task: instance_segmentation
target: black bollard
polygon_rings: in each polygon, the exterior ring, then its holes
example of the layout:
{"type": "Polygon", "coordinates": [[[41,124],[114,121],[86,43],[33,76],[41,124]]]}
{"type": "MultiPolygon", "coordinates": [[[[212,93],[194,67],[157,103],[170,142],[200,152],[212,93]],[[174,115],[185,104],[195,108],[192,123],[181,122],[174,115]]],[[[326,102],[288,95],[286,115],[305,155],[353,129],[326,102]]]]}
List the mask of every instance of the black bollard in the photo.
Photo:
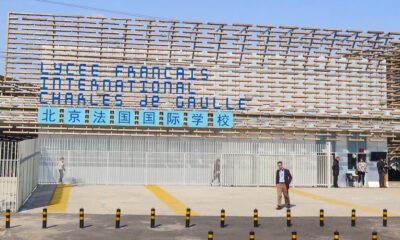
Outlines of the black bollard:
{"type": "Polygon", "coordinates": [[[354,209],[352,209],[351,218],[351,226],[354,227],[356,226],[356,210],[354,209]]]}
{"type": "Polygon", "coordinates": [[[190,217],[191,213],[190,215],[191,211],[190,208],[187,208],[186,213],[186,220],[185,227],[188,228],[190,227],[190,217]]]}
{"type": "Polygon", "coordinates": [[[81,228],[84,228],[84,209],[82,208],[80,208],[79,215],[79,221],[80,219],[79,223],[79,227],[81,228]]]}
{"type": "Polygon", "coordinates": [[[295,231],[293,231],[291,235],[292,236],[292,240],[297,240],[297,232],[295,231]]]}
{"type": "Polygon", "coordinates": [[[220,223],[220,227],[223,228],[225,227],[225,210],[223,209],[221,209],[220,223]]]}
{"type": "Polygon", "coordinates": [[[6,211],[6,217],[5,228],[10,228],[11,213],[11,212],[8,208],[6,211]]]}
{"type": "Polygon", "coordinates": [[[155,226],[155,208],[151,208],[151,228],[154,228],[155,226]]]}
{"type": "Polygon", "coordinates": [[[322,209],[320,209],[320,227],[323,227],[324,225],[324,210],[322,209]]]}
{"type": "Polygon", "coordinates": [[[256,239],[255,238],[255,234],[254,231],[250,231],[249,235],[249,239],[252,240],[256,239]]]}
{"type": "Polygon", "coordinates": [[[291,225],[291,210],[289,209],[287,209],[287,227],[291,227],[292,223],[291,225]]]}
{"type": "Polygon", "coordinates": [[[120,228],[121,213],[121,209],[120,211],[119,207],[116,211],[116,221],[115,228],[120,228]]]}
{"type": "Polygon", "coordinates": [[[383,209],[383,227],[387,227],[387,218],[388,220],[387,213],[387,209],[383,209]]]}
{"type": "Polygon", "coordinates": [[[377,240],[378,238],[377,233],[378,232],[374,231],[372,233],[372,240],[377,240]]]}
{"type": "Polygon", "coordinates": [[[258,210],[256,209],[254,209],[254,218],[253,216],[254,223],[254,227],[258,227],[259,226],[258,219],[258,210]]]}
{"type": "Polygon", "coordinates": [[[334,240],[339,240],[339,233],[340,232],[336,231],[334,233],[334,240]]]}
{"type": "Polygon", "coordinates": [[[47,208],[43,208],[42,215],[42,228],[45,229],[47,228],[47,208]]]}
{"type": "Polygon", "coordinates": [[[213,231],[209,231],[208,234],[208,240],[213,240],[213,231]]]}

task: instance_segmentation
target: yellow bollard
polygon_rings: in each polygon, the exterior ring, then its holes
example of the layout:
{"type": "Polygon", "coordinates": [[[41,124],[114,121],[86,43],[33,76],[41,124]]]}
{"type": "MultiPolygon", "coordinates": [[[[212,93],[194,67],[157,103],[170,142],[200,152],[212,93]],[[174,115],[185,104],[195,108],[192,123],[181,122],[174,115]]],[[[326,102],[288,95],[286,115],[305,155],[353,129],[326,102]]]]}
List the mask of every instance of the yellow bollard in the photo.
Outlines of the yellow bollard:
{"type": "Polygon", "coordinates": [[[44,208],[42,212],[42,228],[45,228],[43,229],[47,228],[47,208],[44,208]]]}
{"type": "Polygon", "coordinates": [[[351,220],[351,226],[354,227],[356,226],[356,210],[354,209],[352,209],[351,220]]]}
{"type": "Polygon", "coordinates": [[[11,213],[11,212],[8,208],[6,211],[6,219],[5,228],[10,228],[11,213]]]}
{"type": "Polygon", "coordinates": [[[334,233],[334,240],[339,240],[339,233],[340,232],[336,231],[334,233]]]}
{"type": "Polygon", "coordinates": [[[79,216],[80,224],[79,223],[80,228],[84,228],[84,210],[82,207],[79,212],[79,216]]]}
{"type": "Polygon", "coordinates": [[[322,209],[320,209],[320,226],[323,227],[324,225],[324,210],[322,209]]]}
{"type": "Polygon", "coordinates": [[[387,209],[383,209],[383,227],[387,227],[387,218],[388,220],[387,213],[387,209]]]}
{"type": "Polygon", "coordinates": [[[251,231],[249,235],[249,239],[252,240],[256,239],[255,238],[255,234],[254,231],[251,231]]]}
{"type": "Polygon", "coordinates": [[[118,208],[116,211],[116,223],[115,228],[120,228],[121,213],[121,210],[118,208]]]}
{"type": "Polygon", "coordinates": [[[221,209],[220,223],[220,227],[223,228],[225,227],[225,210],[223,209],[221,209]]]}
{"type": "Polygon", "coordinates": [[[152,208],[151,211],[151,228],[154,228],[155,226],[155,208],[152,208]]]}
{"type": "Polygon", "coordinates": [[[190,217],[191,213],[190,215],[191,211],[190,208],[187,208],[186,213],[186,220],[185,227],[188,228],[190,227],[190,217]]]}
{"type": "Polygon", "coordinates": [[[209,231],[208,234],[208,240],[213,240],[213,231],[209,231]]]}
{"type": "Polygon", "coordinates": [[[253,218],[254,222],[254,227],[258,227],[259,226],[258,221],[258,210],[256,209],[254,209],[254,214],[253,218]]]}
{"type": "Polygon", "coordinates": [[[292,223],[291,225],[291,210],[289,209],[287,209],[287,227],[291,227],[292,223]]]}
{"type": "Polygon", "coordinates": [[[372,233],[372,240],[377,240],[378,239],[377,234],[377,232],[375,231],[373,232],[372,233]]]}

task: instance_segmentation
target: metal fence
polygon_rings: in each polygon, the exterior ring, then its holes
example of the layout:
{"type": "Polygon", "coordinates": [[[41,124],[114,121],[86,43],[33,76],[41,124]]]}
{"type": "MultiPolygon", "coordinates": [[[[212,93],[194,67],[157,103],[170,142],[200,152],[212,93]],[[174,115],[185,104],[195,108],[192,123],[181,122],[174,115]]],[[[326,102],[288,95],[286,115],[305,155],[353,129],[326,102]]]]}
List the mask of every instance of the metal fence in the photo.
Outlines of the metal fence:
{"type": "Polygon", "coordinates": [[[293,174],[293,186],[330,186],[331,179],[330,170],[331,163],[330,154],[330,145],[312,144],[282,143],[239,141],[226,141],[210,139],[186,139],[142,137],[129,138],[119,137],[79,137],[66,136],[57,138],[51,137],[44,137],[39,139],[41,150],[40,173],[39,182],[44,183],[56,183],[58,179],[57,163],[59,158],[65,157],[65,181],[75,184],[151,184],[174,185],[209,185],[213,177],[215,159],[220,159],[221,179],[221,186],[275,186],[275,174],[277,161],[282,161],[293,174]]]}
{"type": "Polygon", "coordinates": [[[0,211],[4,211],[5,209],[9,209],[16,212],[26,199],[27,199],[38,184],[38,169],[40,156],[37,150],[37,140],[27,140],[22,142],[0,142],[1,147],[0,164],[0,211]]]}
{"type": "Polygon", "coordinates": [[[228,141],[208,139],[190,139],[139,137],[134,138],[106,137],[99,138],[91,137],[75,137],[63,136],[58,138],[50,137],[42,137],[38,139],[19,142],[0,142],[1,147],[0,170],[0,210],[10,209],[16,212],[39,183],[57,183],[58,177],[57,163],[59,158],[64,157],[66,170],[65,175],[65,181],[75,184],[148,184],[171,185],[209,185],[214,176],[214,171],[216,159],[220,159],[220,182],[215,183],[225,186],[271,186],[275,185],[276,162],[282,161],[286,167],[291,170],[293,177],[293,186],[330,186],[331,182],[330,166],[332,161],[330,151],[330,145],[312,144],[282,143],[238,141],[228,141]]]}

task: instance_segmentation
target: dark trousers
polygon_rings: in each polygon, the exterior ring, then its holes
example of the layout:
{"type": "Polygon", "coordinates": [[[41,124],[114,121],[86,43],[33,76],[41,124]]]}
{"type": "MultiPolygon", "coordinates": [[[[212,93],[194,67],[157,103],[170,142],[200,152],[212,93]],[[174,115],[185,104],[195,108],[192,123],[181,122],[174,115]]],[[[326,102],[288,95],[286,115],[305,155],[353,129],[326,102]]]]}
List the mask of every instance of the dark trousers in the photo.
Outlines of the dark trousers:
{"type": "Polygon", "coordinates": [[[333,178],[333,185],[334,187],[338,187],[338,175],[334,175],[333,178]]]}
{"type": "Polygon", "coordinates": [[[358,183],[362,182],[362,186],[366,185],[365,184],[365,172],[361,172],[360,170],[358,177],[358,183]]]}
{"type": "Polygon", "coordinates": [[[381,188],[385,186],[384,179],[384,173],[383,172],[379,172],[379,185],[381,188]]]}
{"type": "Polygon", "coordinates": [[[63,179],[64,171],[60,169],[59,172],[59,183],[62,183],[63,181],[63,179]]]}

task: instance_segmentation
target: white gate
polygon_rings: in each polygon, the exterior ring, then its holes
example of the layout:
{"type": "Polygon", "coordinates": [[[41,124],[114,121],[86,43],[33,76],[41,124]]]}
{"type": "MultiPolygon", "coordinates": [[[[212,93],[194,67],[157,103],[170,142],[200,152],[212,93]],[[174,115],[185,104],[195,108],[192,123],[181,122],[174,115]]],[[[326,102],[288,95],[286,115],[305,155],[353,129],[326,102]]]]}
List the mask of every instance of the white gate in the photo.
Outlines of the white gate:
{"type": "Polygon", "coordinates": [[[149,184],[172,185],[209,185],[213,176],[213,170],[216,159],[221,159],[221,185],[228,186],[275,186],[275,179],[276,163],[281,160],[292,173],[294,186],[330,186],[330,145],[284,143],[233,141],[226,141],[209,139],[161,138],[146,137],[128,138],[115,137],[101,138],[84,137],[76,138],[70,136],[57,138],[40,138],[41,152],[40,173],[39,182],[44,183],[56,183],[58,179],[57,162],[59,158],[64,157],[66,170],[64,180],[71,183],[94,184],[149,184]]]}
{"type": "Polygon", "coordinates": [[[16,212],[26,199],[27,199],[38,184],[38,178],[39,162],[40,156],[37,150],[37,140],[28,140],[20,142],[0,142],[1,149],[0,164],[0,211],[4,211],[5,209],[9,209],[16,212]]]}

